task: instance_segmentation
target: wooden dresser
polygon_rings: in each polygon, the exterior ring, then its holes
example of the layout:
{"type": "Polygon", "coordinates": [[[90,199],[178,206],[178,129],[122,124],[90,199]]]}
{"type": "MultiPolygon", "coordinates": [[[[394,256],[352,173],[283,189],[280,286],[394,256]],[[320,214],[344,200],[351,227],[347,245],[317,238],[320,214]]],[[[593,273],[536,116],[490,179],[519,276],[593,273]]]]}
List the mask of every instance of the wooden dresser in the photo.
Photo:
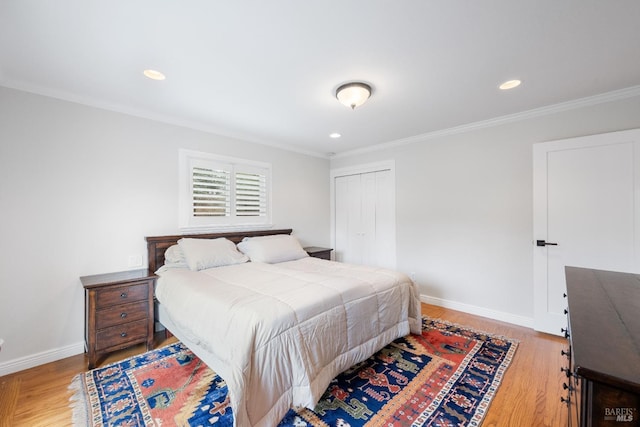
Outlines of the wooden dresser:
{"type": "Polygon", "coordinates": [[[566,276],[569,323],[567,333],[570,344],[568,367],[563,369],[569,379],[564,388],[568,391],[568,398],[562,398],[569,406],[569,424],[588,427],[636,427],[640,426],[640,275],[582,268],[566,267],[566,276]]]}
{"type": "Polygon", "coordinates": [[[153,296],[156,277],[144,269],[80,277],[81,281],[85,290],[85,345],[89,360],[88,365],[89,370],[95,368],[98,357],[106,353],[128,347],[135,344],[146,343],[148,351],[153,348],[154,328],[154,311],[153,296]]]}

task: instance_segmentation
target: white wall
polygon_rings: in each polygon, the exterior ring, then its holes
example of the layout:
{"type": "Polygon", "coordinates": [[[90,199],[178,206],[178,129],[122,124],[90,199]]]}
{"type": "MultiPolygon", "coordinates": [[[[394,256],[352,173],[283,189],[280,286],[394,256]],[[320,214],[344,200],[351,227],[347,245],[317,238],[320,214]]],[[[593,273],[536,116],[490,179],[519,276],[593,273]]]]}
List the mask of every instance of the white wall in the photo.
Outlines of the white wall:
{"type": "MultiPolygon", "coordinates": [[[[304,244],[329,245],[329,161],[321,159],[0,87],[0,332],[5,342],[0,353],[0,375],[83,351],[83,290],[78,276],[127,269],[129,255],[146,254],[144,236],[178,233],[178,148],[186,148],[273,163],[273,222],[276,227],[292,227],[304,244]]],[[[415,274],[422,292],[430,301],[526,325],[533,317],[532,240],[532,143],[640,127],[640,96],[449,136],[426,139],[422,142],[331,160],[331,169],[394,159],[396,168],[397,269],[415,274]]]]}
{"type": "Polygon", "coordinates": [[[331,169],[394,159],[396,168],[397,269],[407,273],[414,272],[425,301],[524,325],[532,326],[533,308],[533,290],[532,143],[640,127],[640,97],[636,97],[522,120],[503,125],[446,136],[427,138],[423,141],[382,150],[331,159],[331,169]]]}
{"type": "Polygon", "coordinates": [[[128,269],[128,256],[146,254],[145,235],[178,234],[178,148],[184,148],[272,163],[273,223],[276,228],[292,228],[303,244],[325,246],[329,244],[329,161],[322,159],[63,101],[0,87],[0,336],[5,342],[0,353],[0,375],[83,351],[84,317],[84,295],[79,276],[128,269]]]}

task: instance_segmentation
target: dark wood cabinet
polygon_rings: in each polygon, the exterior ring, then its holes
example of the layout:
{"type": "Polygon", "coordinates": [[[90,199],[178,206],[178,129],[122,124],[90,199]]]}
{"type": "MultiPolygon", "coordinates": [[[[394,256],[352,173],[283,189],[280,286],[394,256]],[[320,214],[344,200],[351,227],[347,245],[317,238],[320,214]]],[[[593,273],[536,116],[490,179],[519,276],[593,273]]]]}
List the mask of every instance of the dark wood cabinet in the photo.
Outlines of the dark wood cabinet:
{"type": "Polygon", "coordinates": [[[331,258],[331,251],[334,249],[320,247],[310,246],[309,247],[305,247],[304,249],[309,255],[309,256],[323,259],[330,260],[331,258]]]}
{"type": "Polygon", "coordinates": [[[640,427],[640,275],[582,268],[566,267],[566,277],[569,321],[567,333],[570,345],[569,358],[570,367],[566,369],[568,381],[565,387],[569,392],[568,398],[562,398],[569,406],[569,424],[587,427],[640,427]]]}
{"type": "Polygon", "coordinates": [[[156,277],[145,269],[88,276],[84,276],[80,278],[85,290],[85,345],[89,360],[88,365],[89,370],[95,368],[98,358],[103,354],[145,342],[148,350],[153,348],[154,328],[153,330],[154,315],[153,294],[156,277]]]}

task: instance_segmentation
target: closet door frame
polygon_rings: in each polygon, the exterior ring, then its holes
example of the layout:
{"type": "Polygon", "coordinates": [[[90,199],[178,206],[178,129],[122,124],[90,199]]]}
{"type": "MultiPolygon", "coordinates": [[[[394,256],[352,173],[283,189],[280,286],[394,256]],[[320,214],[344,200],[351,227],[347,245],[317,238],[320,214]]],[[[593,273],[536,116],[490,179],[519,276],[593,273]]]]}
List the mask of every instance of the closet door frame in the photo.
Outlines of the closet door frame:
{"type": "Polygon", "coordinates": [[[330,216],[331,238],[331,246],[335,248],[336,242],[336,201],[335,182],[336,178],[367,173],[373,173],[383,171],[390,171],[391,189],[392,193],[390,198],[393,202],[392,210],[393,237],[388,243],[390,246],[389,251],[392,255],[390,262],[391,268],[395,269],[397,264],[396,257],[396,228],[395,205],[396,197],[395,174],[395,160],[388,160],[386,161],[350,166],[342,168],[330,169],[330,216]]]}

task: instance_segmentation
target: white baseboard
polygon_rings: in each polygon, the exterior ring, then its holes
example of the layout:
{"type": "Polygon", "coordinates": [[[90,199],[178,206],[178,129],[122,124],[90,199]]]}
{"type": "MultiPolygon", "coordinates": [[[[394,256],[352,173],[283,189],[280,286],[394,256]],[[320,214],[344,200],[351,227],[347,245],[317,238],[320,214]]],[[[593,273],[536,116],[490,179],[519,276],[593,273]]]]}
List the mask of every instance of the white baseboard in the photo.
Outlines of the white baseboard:
{"type": "MultiPolygon", "coordinates": [[[[0,376],[6,375],[23,370],[69,357],[84,353],[84,341],[67,346],[0,363],[0,376]]],[[[492,319],[530,328],[533,328],[533,318],[525,317],[472,305],[425,295],[421,295],[420,298],[422,302],[492,319]]]]}
{"type": "Polygon", "coordinates": [[[425,303],[451,309],[475,315],[509,323],[533,329],[534,322],[533,318],[526,317],[504,312],[489,309],[482,307],[459,302],[442,299],[425,295],[421,295],[420,300],[425,303]]]}
{"type": "Polygon", "coordinates": [[[50,350],[43,352],[30,355],[0,363],[0,377],[6,375],[62,359],[84,353],[84,342],[80,342],[71,345],[50,350]]]}

